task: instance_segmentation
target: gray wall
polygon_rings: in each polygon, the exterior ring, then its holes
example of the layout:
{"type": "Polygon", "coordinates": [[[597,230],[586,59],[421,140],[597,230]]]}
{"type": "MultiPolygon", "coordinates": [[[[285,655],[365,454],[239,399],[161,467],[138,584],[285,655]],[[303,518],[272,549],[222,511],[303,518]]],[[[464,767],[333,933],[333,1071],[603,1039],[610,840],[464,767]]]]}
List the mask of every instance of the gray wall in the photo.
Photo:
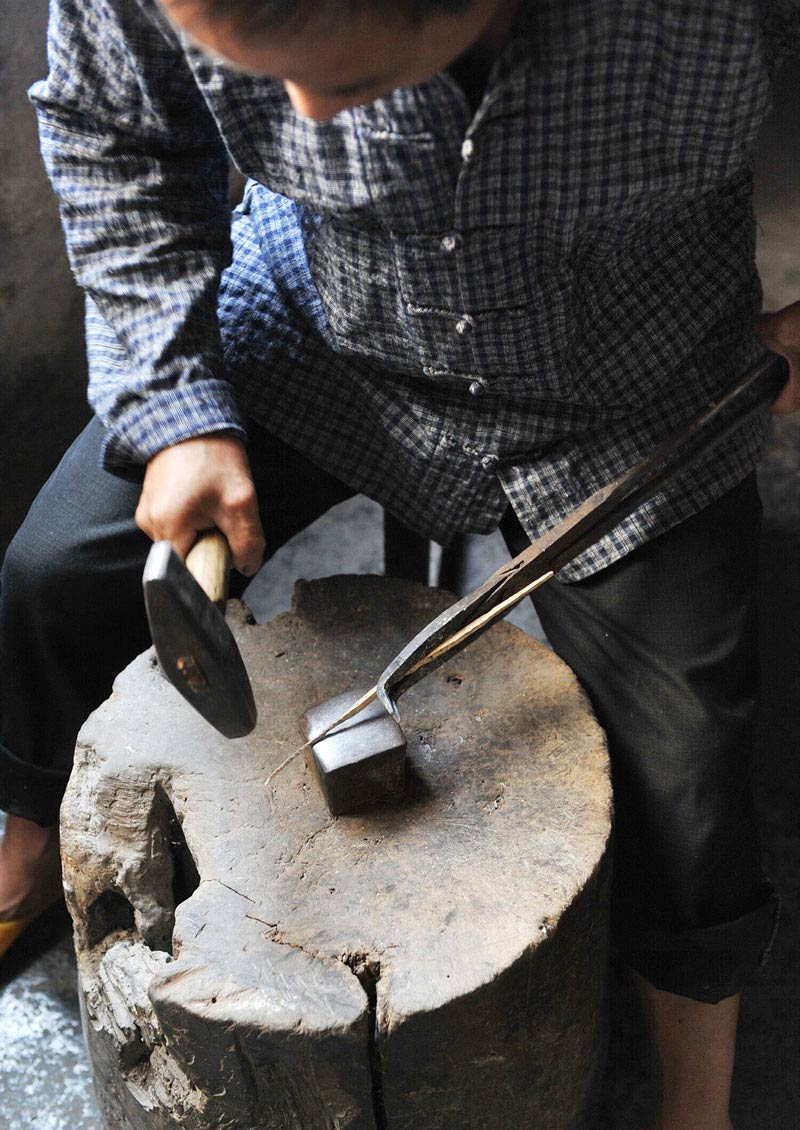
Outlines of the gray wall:
{"type": "Polygon", "coordinates": [[[82,303],[67,266],[55,201],[39,158],[34,114],[24,92],[29,84],[46,72],[44,37],[47,0],[4,0],[3,20],[0,24],[0,479],[6,486],[0,511],[0,552],[24,515],[31,498],[87,416],[82,335],[82,303]]]}

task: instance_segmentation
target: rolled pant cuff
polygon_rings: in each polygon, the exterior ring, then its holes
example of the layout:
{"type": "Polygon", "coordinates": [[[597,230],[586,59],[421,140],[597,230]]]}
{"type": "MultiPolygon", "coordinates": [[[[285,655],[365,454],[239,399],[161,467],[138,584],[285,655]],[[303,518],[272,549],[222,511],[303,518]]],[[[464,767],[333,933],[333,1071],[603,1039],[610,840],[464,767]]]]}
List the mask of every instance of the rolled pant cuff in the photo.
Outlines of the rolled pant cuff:
{"type": "Polygon", "coordinates": [[[766,963],[777,931],[780,913],[780,901],[770,885],[766,883],[764,901],[751,911],[737,919],[709,927],[676,932],[668,929],[631,908],[615,902],[612,912],[612,932],[618,949],[629,966],[657,989],[707,1003],[716,1003],[739,992],[766,963]]]}
{"type": "Polygon", "coordinates": [[[58,823],[60,806],[70,773],[70,768],[63,769],[43,768],[21,760],[14,755],[0,742],[0,809],[8,814],[34,821],[44,827],[58,823]]]}

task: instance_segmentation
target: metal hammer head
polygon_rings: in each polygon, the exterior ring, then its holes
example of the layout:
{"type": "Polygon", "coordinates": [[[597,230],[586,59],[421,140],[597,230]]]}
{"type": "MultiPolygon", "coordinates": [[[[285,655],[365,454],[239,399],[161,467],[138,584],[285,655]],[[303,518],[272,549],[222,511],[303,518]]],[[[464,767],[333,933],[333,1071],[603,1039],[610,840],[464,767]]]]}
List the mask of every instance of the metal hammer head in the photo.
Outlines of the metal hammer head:
{"type": "Polygon", "coordinates": [[[153,641],[163,671],[179,692],[207,721],[229,739],[249,734],[255,725],[257,714],[250,682],[235,640],[222,614],[196,581],[167,540],[152,545],[143,575],[144,598],[153,641]]]}
{"type": "Polygon", "coordinates": [[[351,691],[311,708],[304,716],[308,746],[305,758],[315,774],[331,814],[342,815],[369,804],[402,799],[404,791],[406,739],[398,723],[379,701],[373,701],[351,718],[326,732],[328,726],[360,697],[359,693],[351,691]],[[317,740],[314,735],[324,735],[317,740]]]}

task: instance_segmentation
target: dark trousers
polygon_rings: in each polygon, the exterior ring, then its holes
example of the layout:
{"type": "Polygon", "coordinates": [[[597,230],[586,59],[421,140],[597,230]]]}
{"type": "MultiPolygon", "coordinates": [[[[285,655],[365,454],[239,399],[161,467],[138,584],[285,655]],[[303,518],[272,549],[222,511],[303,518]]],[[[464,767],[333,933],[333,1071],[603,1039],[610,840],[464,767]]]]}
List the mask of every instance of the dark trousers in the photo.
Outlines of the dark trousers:
{"type": "MultiPolygon", "coordinates": [[[[758,673],[754,600],[761,506],[754,474],[720,500],[598,574],[576,584],[547,584],[533,596],[543,628],[556,652],[569,664],[586,690],[609,740],[614,798],[614,861],[612,933],[627,962],[657,987],[713,1003],[737,991],[767,956],[777,924],[777,900],[763,876],[751,784],[758,673]]],[[[512,513],[502,523],[510,551],[519,553],[529,541],[512,513]]]]}
{"type": "MultiPolygon", "coordinates": [[[[615,802],[614,932],[626,959],[655,985],[699,999],[716,1000],[737,990],[767,953],[775,919],[774,899],[762,876],[749,784],[756,677],[752,603],[760,506],[752,478],[714,505],[595,576],[571,586],[553,582],[536,593],[536,606],[550,641],[584,684],[610,740],[615,802]]],[[[109,693],[114,675],[150,643],[141,596],[141,573],[150,542],[132,520],[140,488],[97,469],[102,429],[95,421],[78,438],[43,489],[5,557],[0,586],[0,808],[45,824],[56,822],[78,730],[85,718],[109,693]]],[[[270,435],[252,435],[250,455],[270,552],[352,491],[270,435]]],[[[513,553],[528,540],[510,511],[501,527],[513,553]]]]}

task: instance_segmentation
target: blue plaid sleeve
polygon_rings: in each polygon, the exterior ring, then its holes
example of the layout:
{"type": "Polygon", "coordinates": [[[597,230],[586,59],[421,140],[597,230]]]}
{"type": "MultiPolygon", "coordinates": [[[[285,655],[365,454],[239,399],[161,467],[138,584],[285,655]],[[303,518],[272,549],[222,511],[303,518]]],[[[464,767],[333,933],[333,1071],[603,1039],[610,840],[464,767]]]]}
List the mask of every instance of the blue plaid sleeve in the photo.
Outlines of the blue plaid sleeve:
{"type": "Polygon", "coordinates": [[[230,260],[230,217],[227,199],[227,156],[215,124],[197,88],[180,45],[163,16],[146,12],[133,0],[52,0],[48,36],[49,75],[29,91],[38,115],[42,154],[58,198],[72,267],[78,281],[89,295],[90,403],[109,431],[103,461],[108,469],[128,474],[162,448],[195,435],[224,431],[245,435],[231,388],[225,380],[216,306],[220,274],[230,260]]]}

